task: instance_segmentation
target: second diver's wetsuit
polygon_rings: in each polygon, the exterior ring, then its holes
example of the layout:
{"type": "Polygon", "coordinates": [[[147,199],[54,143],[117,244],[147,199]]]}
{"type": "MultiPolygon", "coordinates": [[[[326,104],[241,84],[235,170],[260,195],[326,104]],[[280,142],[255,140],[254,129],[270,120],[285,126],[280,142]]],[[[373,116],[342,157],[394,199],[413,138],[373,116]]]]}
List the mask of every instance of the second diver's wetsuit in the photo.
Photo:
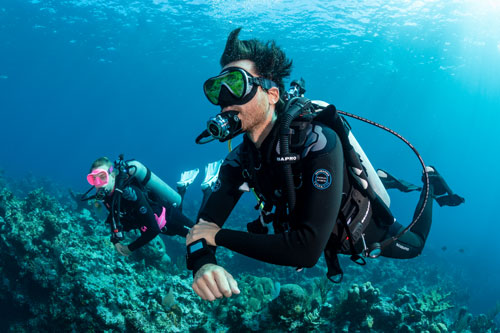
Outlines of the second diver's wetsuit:
{"type": "MultiPolygon", "coordinates": [[[[305,143],[301,148],[291,151],[299,154],[301,158],[299,163],[293,164],[296,189],[296,203],[294,211],[288,217],[281,207],[285,207],[284,180],[282,169],[276,162],[279,147],[277,122],[258,150],[245,135],[243,143],[230,153],[225,160],[219,173],[219,180],[213,188],[213,192],[200,212],[199,217],[222,227],[247,185],[254,188],[260,199],[267,204],[271,203],[275,208],[273,224],[276,234],[259,234],[225,229],[221,229],[216,235],[215,240],[216,244],[252,258],[269,263],[297,267],[313,267],[324,250],[331,235],[339,232],[339,226],[336,222],[341,205],[350,188],[341,143],[338,135],[330,128],[319,123],[312,122],[309,126],[305,143]]],[[[419,254],[423,248],[431,223],[432,204],[429,203],[419,221],[401,238],[383,250],[382,255],[400,258],[410,258],[419,254]]],[[[379,242],[397,233],[401,226],[393,221],[378,221],[375,215],[366,230],[366,242],[379,242]]],[[[215,253],[208,253],[192,262],[194,272],[207,263],[216,263],[215,253]]],[[[355,248],[359,248],[360,239],[355,248]]]]}
{"type": "MultiPolygon", "coordinates": [[[[179,209],[171,205],[165,206],[166,222],[164,228],[160,230],[155,214],[160,217],[164,208],[160,204],[148,198],[145,192],[135,185],[129,185],[123,191],[120,206],[120,222],[123,227],[123,231],[129,231],[133,229],[139,229],[141,236],[128,245],[129,251],[134,251],[148,243],[160,233],[168,235],[177,235],[185,237],[192,226],[193,222],[183,215],[179,209]]],[[[112,195],[105,197],[104,203],[106,207],[111,210],[112,195]]],[[[107,223],[111,223],[112,215],[110,212],[106,221],[107,223]]],[[[112,242],[117,243],[118,241],[113,239],[112,242]]]]}

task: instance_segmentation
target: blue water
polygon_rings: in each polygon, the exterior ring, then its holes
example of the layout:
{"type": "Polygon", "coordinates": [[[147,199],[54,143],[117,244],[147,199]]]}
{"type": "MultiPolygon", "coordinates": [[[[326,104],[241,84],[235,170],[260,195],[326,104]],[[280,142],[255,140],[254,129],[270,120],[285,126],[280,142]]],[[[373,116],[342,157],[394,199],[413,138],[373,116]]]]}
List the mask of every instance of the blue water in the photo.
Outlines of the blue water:
{"type": "MultiPolygon", "coordinates": [[[[338,108],[378,121],[404,135],[421,153],[426,163],[435,165],[455,191],[466,198],[466,204],[455,208],[435,206],[433,227],[425,251],[438,251],[443,246],[449,248],[443,255],[462,270],[471,293],[470,308],[473,312],[487,312],[500,297],[499,241],[500,221],[498,216],[499,154],[498,124],[500,120],[500,0],[412,1],[277,1],[266,0],[242,1],[166,1],[84,1],[2,0],[0,6],[0,165],[9,177],[45,176],[65,187],[86,190],[85,176],[92,161],[103,154],[114,159],[119,153],[141,160],[166,181],[173,184],[184,169],[198,167],[225,156],[227,149],[224,144],[195,145],[194,139],[203,128],[207,118],[219,111],[204,98],[201,86],[205,79],[219,72],[218,62],[228,32],[243,25],[242,38],[275,39],[295,62],[292,78],[304,77],[307,82],[307,97],[333,102],[338,108]]],[[[404,144],[387,133],[352,120],[353,131],[374,164],[410,181],[418,182],[420,175],[418,160],[404,144]]],[[[409,221],[417,196],[396,194],[392,197],[394,212],[401,222],[409,221]]]]}

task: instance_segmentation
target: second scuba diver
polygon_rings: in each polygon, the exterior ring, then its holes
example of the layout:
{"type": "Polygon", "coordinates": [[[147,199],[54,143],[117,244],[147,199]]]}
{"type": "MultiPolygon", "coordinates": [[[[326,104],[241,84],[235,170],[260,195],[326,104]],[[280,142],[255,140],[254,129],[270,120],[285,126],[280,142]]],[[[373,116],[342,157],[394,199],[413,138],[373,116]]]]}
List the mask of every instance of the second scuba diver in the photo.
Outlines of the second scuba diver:
{"type": "MultiPolygon", "coordinates": [[[[185,236],[194,223],[181,212],[183,198],[188,186],[192,184],[198,174],[198,169],[187,171],[181,175],[181,179],[177,184],[178,193],[160,179],[141,163],[134,160],[125,162],[122,158],[113,164],[107,157],[101,157],[93,162],[87,180],[97,191],[96,195],[92,197],[102,201],[109,212],[106,222],[111,228],[111,241],[119,254],[126,256],[153,240],[158,234],[185,236]],[[130,244],[125,245],[120,242],[123,238],[123,233],[134,229],[140,230],[140,236],[130,244]]],[[[206,197],[206,191],[216,180],[220,165],[220,161],[208,164],[202,188],[206,197]]]]}

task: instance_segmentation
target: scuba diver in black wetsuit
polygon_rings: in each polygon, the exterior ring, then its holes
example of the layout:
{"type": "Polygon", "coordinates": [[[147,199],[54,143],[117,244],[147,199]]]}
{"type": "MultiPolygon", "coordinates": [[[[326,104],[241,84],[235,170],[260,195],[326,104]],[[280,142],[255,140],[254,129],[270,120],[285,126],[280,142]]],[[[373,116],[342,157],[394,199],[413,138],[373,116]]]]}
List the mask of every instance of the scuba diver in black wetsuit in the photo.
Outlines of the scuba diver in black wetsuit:
{"type": "MultiPolygon", "coordinates": [[[[209,121],[207,128],[197,139],[197,143],[205,143],[215,138],[223,142],[245,131],[243,142],[227,156],[222,166],[213,192],[200,212],[198,222],[190,231],[186,239],[188,268],[194,272],[193,290],[204,300],[213,300],[240,292],[234,278],[222,267],[218,266],[215,256],[216,246],[223,246],[231,250],[264,262],[301,268],[314,266],[323,252],[328,266],[327,276],[338,283],[343,275],[336,254],[350,254],[352,261],[365,265],[365,257],[376,257],[380,255],[396,258],[412,258],[421,253],[431,226],[432,202],[427,202],[429,197],[439,197],[449,205],[458,205],[464,200],[451,192],[442,178],[434,168],[425,168],[422,195],[412,223],[406,229],[396,222],[389,209],[389,198],[380,179],[350,132],[346,122],[332,104],[310,101],[301,96],[305,90],[296,87],[289,97],[284,90],[283,79],[290,74],[291,62],[273,42],[265,44],[255,39],[243,41],[238,39],[239,28],[229,35],[221,60],[222,72],[204,83],[204,91],[210,102],[221,107],[221,113],[209,121]],[[243,192],[254,189],[259,199],[260,217],[246,226],[249,232],[221,229],[243,192]],[[275,234],[268,234],[270,221],[275,234]]],[[[386,173],[385,183],[401,186],[401,182],[386,173]]]]}
{"type": "MultiPolygon", "coordinates": [[[[118,252],[122,255],[126,256],[148,243],[159,234],[186,236],[189,229],[193,224],[181,211],[183,197],[187,188],[194,180],[198,173],[198,169],[187,171],[182,174],[181,179],[177,184],[178,193],[176,192],[138,161],[123,161],[122,157],[113,164],[108,158],[103,157],[96,160],[91,167],[91,171],[87,176],[87,181],[97,189],[96,197],[102,201],[109,212],[106,222],[110,225],[112,232],[111,240],[118,252]],[[131,230],[138,229],[141,233],[140,237],[127,246],[120,243],[123,238],[122,232],[131,230]]],[[[206,183],[212,184],[216,179],[220,162],[215,162],[208,165],[206,175],[202,187],[206,183]]]]}

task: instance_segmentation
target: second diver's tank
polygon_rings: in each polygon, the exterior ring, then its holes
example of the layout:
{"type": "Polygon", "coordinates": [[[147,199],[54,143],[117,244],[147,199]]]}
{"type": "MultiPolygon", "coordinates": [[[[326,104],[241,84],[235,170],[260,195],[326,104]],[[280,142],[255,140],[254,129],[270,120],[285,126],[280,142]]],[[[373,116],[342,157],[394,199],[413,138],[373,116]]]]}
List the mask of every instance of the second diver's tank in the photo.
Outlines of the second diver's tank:
{"type": "MultiPolygon", "coordinates": [[[[182,198],[177,192],[151,171],[150,171],[150,179],[144,184],[145,188],[149,190],[154,193],[159,200],[163,203],[172,205],[176,207],[180,206],[182,198]]],[[[136,160],[132,160],[127,162],[129,166],[132,166],[136,168],[131,168],[131,176],[133,176],[141,183],[143,183],[147,176],[149,169],[140,162],[136,160]],[[135,172],[132,170],[135,169],[135,172]]]]}

